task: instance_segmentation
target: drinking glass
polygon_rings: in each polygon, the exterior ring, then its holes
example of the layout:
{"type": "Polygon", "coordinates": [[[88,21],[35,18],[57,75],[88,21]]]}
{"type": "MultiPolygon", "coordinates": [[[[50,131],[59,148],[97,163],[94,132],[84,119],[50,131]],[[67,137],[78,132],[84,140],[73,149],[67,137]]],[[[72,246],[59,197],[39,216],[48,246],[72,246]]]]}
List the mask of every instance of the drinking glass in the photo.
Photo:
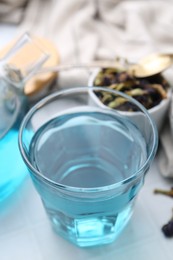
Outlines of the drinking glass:
{"type": "Polygon", "coordinates": [[[137,195],[142,186],[146,174],[156,153],[158,138],[156,127],[145,108],[135,100],[123,93],[102,87],[76,87],[62,90],[44,98],[29,111],[22,122],[19,134],[19,146],[21,154],[28,168],[35,187],[40,195],[41,199],[54,230],[64,238],[81,247],[101,245],[113,242],[124,228],[132,215],[137,195]],[[112,109],[101,105],[93,99],[93,94],[102,95],[112,95],[128,103],[128,107],[133,107],[134,112],[130,112],[112,109]]]}

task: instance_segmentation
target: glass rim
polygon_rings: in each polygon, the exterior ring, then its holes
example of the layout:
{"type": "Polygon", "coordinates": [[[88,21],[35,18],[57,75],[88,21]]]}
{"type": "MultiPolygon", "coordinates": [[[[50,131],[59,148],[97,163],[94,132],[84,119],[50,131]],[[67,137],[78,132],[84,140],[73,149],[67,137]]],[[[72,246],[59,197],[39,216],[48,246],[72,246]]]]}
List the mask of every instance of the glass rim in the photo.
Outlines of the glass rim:
{"type": "MultiPolygon", "coordinates": [[[[133,98],[126,94],[120,91],[109,89],[105,86],[101,87],[91,86],[85,86],[83,87],[76,87],[63,89],[49,95],[45,97],[34,105],[27,113],[22,121],[19,129],[18,142],[20,152],[23,159],[26,165],[37,178],[41,178],[45,182],[50,185],[63,190],[74,192],[101,192],[111,190],[120,187],[124,184],[129,183],[138,178],[148,167],[156,152],[158,144],[158,135],[157,128],[154,121],[151,118],[147,110],[143,105],[133,98]],[[114,94],[119,95],[127,99],[136,105],[145,115],[150,124],[152,130],[153,136],[152,140],[153,142],[151,150],[144,163],[129,177],[121,181],[106,186],[87,188],[82,188],[65,185],[54,181],[45,176],[30,163],[32,162],[29,161],[22,142],[23,137],[23,133],[27,124],[34,114],[38,109],[43,107],[62,95],[71,94],[78,92],[85,92],[91,90],[98,90],[108,92],[114,94]]],[[[115,112],[114,108],[109,110],[112,112],[115,112]]],[[[103,110],[107,110],[105,108],[101,107],[99,108],[103,110]]],[[[134,111],[128,113],[139,113],[134,111]]]]}

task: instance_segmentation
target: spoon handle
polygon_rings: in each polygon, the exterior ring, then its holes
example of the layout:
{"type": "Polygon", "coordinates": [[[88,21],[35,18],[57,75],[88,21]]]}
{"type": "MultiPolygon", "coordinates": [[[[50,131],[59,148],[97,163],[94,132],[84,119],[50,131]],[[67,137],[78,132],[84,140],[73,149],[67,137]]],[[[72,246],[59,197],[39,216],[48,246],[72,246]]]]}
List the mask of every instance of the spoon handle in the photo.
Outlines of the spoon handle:
{"type": "Polygon", "coordinates": [[[92,61],[88,63],[72,64],[63,64],[52,67],[43,68],[40,70],[36,72],[36,74],[41,73],[54,72],[58,72],[64,70],[77,69],[75,68],[82,69],[99,68],[105,68],[109,67],[114,68],[123,68],[123,66],[119,63],[121,62],[115,61],[100,60],[98,61],[92,61]]]}

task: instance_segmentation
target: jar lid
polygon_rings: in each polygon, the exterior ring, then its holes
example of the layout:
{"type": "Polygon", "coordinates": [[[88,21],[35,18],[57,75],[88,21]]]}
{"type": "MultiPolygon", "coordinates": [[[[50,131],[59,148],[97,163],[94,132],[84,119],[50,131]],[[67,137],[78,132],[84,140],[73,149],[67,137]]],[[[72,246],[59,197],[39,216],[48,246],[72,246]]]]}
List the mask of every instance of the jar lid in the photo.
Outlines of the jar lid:
{"type": "MultiPolygon", "coordinates": [[[[42,68],[57,66],[60,62],[60,58],[59,53],[57,49],[52,42],[42,37],[33,36],[32,34],[32,41],[28,41],[17,53],[18,54],[13,56],[12,61],[13,66],[23,71],[23,68],[25,68],[27,64],[34,64],[35,60],[37,61],[38,58],[40,54],[38,50],[40,49],[38,48],[34,48],[37,46],[41,47],[41,50],[45,50],[43,51],[49,55],[42,66],[42,68]],[[34,45],[33,43],[34,40],[34,45]]],[[[26,96],[33,97],[45,88],[55,80],[57,76],[57,72],[45,72],[47,73],[42,73],[34,75],[27,80],[26,81],[24,87],[24,93],[26,96]]],[[[8,44],[2,49],[0,51],[0,59],[3,59],[4,55],[6,55],[12,47],[16,41],[13,41],[8,44]]]]}

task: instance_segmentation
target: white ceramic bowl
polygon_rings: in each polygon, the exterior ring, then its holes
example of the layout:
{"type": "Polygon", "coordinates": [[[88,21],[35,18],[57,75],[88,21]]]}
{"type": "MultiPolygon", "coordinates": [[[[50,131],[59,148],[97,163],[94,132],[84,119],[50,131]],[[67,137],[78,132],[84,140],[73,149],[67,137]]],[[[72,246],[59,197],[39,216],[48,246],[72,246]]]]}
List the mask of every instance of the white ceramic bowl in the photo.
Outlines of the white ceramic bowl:
{"type": "MultiPolygon", "coordinates": [[[[168,112],[169,107],[171,98],[171,89],[169,89],[167,94],[167,98],[162,100],[159,104],[150,109],[148,109],[148,111],[151,117],[155,122],[159,133],[164,123],[164,121],[168,112]]],[[[91,75],[89,78],[88,82],[88,86],[91,86],[90,95],[94,106],[94,104],[97,106],[105,107],[105,106],[99,99],[92,90],[92,87],[94,83],[94,81],[100,69],[96,69],[91,75]]],[[[127,112],[130,116],[136,112],[127,112]]]]}

